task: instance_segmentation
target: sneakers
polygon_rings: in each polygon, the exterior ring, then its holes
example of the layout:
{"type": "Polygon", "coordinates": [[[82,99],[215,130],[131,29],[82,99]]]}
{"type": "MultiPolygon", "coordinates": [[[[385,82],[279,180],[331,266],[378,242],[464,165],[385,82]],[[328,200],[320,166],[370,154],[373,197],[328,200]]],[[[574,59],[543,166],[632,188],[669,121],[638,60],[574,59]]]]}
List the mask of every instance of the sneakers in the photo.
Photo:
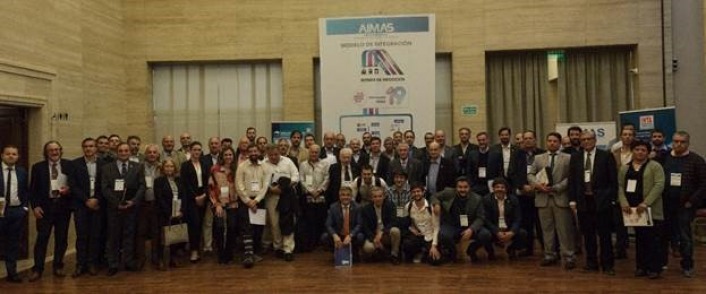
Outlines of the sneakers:
{"type": "Polygon", "coordinates": [[[243,266],[243,267],[248,269],[253,267],[255,262],[254,261],[253,255],[249,254],[244,257],[242,262],[243,266]]]}
{"type": "Polygon", "coordinates": [[[686,278],[692,278],[694,275],[694,270],[692,269],[684,269],[682,272],[683,276],[686,278]]]}

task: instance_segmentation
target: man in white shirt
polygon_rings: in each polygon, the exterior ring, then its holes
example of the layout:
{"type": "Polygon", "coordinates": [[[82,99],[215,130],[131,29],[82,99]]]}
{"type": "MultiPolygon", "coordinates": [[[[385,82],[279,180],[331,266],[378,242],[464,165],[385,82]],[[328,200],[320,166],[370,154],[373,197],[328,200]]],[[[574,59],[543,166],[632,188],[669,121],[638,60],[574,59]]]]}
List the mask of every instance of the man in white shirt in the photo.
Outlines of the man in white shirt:
{"type": "Polygon", "coordinates": [[[406,205],[405,210],[407,215],[405,224],[409,225],[409,233],[403,241],[402,248],[408,261],[412,261],[413,257],[415,262],[419,262],[422,257],[432,264],[438,264],[441,259],[441,254],[438,248],[439,222],[439,216],[433,214],[430,203],[424,197],[424,186],[420,183],[412,183],[410,192],[412,200],[406,205]]]}
{"type": "Polygon", "coordinates": [[[311,251],[314,247],[325,229],[324,225],[327,211],[325,192],[327,190],[329,182],[329,163],[319,159],[320,146],[315,144],[309,148],[308,160],[300,164],[300,177],[305,198],[303,210],[303,229],[304,236],[299,236],[302,244],[298,244],[299,249],[303,251],[311,251]]]}
{"type": "Polygon", "coordinates": [[[238,221],[243,241],[244,251],[243,266],[247,268],[251,268],[256,260],[262,259],[254,254],[261,249],[256,247],[261,243],[263,226],[251,224],[250,216],[250,212],[255,213],[264,208],[264,204],[263,200],[268,190],[271,176],[271,171],[263,164],[259,160],[260,155],[259,150],[256,145],[251,143],[248,147],[249,160],[242,163],[237,167],[235,182],[240,202],[238,209],[238,221]]]}
{"type": "MultiPolygon", "coordinates": [[[[264,165],[270,170],[272,174],[268,192],[265,200],[265,204],[267,211],[267,222],[266,231],[268,228],[272,238],[272,244],[278,257],[283,256],[286,261],[293,261],[294,239],[294,234],[282,235],[280,225],[280,215],[278,209],[278,204],[283,191],[286,187],[279,187],[277,182],[280,178],[285,177],[290,179],[293,186],[299,184],[299,172],[293,162],[288,158],[280,155],[280,151],[277,145],[271,144],[266,147],[267,158],[265,160],[264,165]]],[[[263,244],[264,248],[268,248],[269,244],[263,244]]]]}

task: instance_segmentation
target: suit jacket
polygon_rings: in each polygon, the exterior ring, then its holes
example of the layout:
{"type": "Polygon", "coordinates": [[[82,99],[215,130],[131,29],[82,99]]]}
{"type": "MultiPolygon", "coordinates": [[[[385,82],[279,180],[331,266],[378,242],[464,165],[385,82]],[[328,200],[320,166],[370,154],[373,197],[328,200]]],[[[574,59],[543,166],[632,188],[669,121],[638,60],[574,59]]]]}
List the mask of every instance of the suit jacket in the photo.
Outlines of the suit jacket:
{"type": "MultiPolygon", "coordinates": [[[[644,168],[643,176],[641,180],[642,184],[643,202],[650,207],[653,219],[658,220],[664,220],[662,195],[665,185],[665,177],[663,167],[655,160],[649,160],[644,168]]],[[[625,165],[620,168],[618,175],[618,181],[619,185],[618,192],[618,198],[621,206],[628,206],[628,201],[626,195],[626,174],[631,165],[625,165]]]]}
{"type": "Polygon", "coordinates": [[[415,146],[411,145],[409,147],[409,156],[410,158],[414,158],[419,160],[422,161],[421,159],[423,154],[420,155],[420,153],[423,153],[420,149],[415,146]]]}
{"type": "MultiPolygon", "coordinates": [[[[17,178],[11,180],[17,181],[18,191],[18,197],[21,203],[22,207],[28,208],[29,204],[29,193],[28,176],[27,171],[23,168],[15,164],[14,168],[17,178]]],[[[5,198],[6,183],[6,179],[4,179],[4,173],[0,171],[0,190],[2,193],[1,197],[5,198]]],[[[6,209],[10,205],[9,201],[6,205],[6,209]]]]}
{"type": "Polygon", "coordinates": [[[421,148],[417,148],[417,149],[412,156],[423,162],[428,158],[428,156],[427,147],[423,147],[421,148]]]}
{"type": "MultiPolygon", "coordinates": [[[[522,218],[520,205],[517,196],[508,193],[504,201],[504,219],[508,229],[510,231],[517,235],[519,231],[522,218]]],[[[497,201],[493,193],[484,196],[483,200],[485,217],[485,226],[492,234],[494,237],[500,231],[499,224],[499,209],[497,201]]]]}
{"type": "Polygon", "coordinates": [[[442,153],[444,158],[451,159],[453,163],[454,159],[455,152],[453,148],[453,147],[446,145],[443,146],[442,153]]]}
{"type": "MultiPolygon", "coordinates": [[[[527,174],[528,176],[528,170],[529,162],[527,157],[529,153],[523,149],[519,149],[512,154],[509,167],[508,176],[510,178],[511,186],[515,189],[519,189],[521,190],[523,186],[529,184],[527,174]]],[[[542,149],[536,148],[532,151],[532,156],[534,157],[545,152],[546,151],[542,149]]]]}
{"type": "Polygon", "coordinates": [[[180,170],[180,174],[181,182],[184,188],[184,201],[188,206],[195,201],[195,197],[205,192],[208,185],[208,181],[210,176],[210,169],[207,169],[207,165],[211,163],[205,163],[205,160],[201,159],[200,161],[202,173],[201,177],[204,191],[198,191],[198,180],[196,170],[190,160],[183,163],[180,170]]]}
{"type": "MultiPolygon", "coordinates": [[[[343,226],[343,216],[342,207],[340,202],[336,202],[330,205],[325,225],[326,229],[330,236],[333,236],[341,233],[343,226]]],[[[355,202],[351,201],[349,209],[349,234],[353,240],[357,234],[361,232],[361,225],[359,221],[359,206],[355,202]]],[[[343,239],[343,235],[339,237],[343,239]]]]}
{"type": "Polygon", "coordinates": [[[460,143],[453,146],[453,154],[454,161],[456,165],[457,173],[459,175],[467,175],[469,171],[468,168],[468,160],[470,155],[472,151],[478,149],[478,145],[476,145],[471,143],[470,142],[464,153],[460,143]]]}
{"type": "MultiPolygon", "coordinates": [[[[160,176],[154,180],[154,192],[157,209],[158,219],[161,226],[170,225],[172,210],[173,191],[166,176],[160,176]]],[[[175,177],[175,182],[177,186],[178,199],[182,200],[180,210],[182,214],[182,217],[186,215],[184,200],[184,188],[179,177],[175,177]]]]}
{"type": "Polygon", "coordinates": [[[507,177],[505,177],[504,163],[503,156],[502,148],[500,144],[491,145],[488,155],[487,177],[488,181],[498,177],[504,177],[509,180],[510,176],[509,170],[513,164],[513,154],[517,151],[517,147],[514,145],[510,145],[510,162],[508,166],[507,177]]]}
{"type": "Polygon", "coordinates": [[[367,153],[362,149],[359,152],[359,156],[358,160],[354,160],[356,159],[352,156],[351,157],[351,162],[358,166],[360,166],[364,163],[365,163],[369,162],[369,154],[367,153]]]}
{"type": "MultiPolygon", "coordinates": [[[[50,203],[50,197],[49,197],[51,186],[51,180],[49,164],[47,160],[44,160],[33,165],[31,170],[30,191],[30,201],[33,208],[40,207],[44,208],[46,206],[50,203]]],[[[61,159],[59,163],[61,167],[61,171],[66,177],[68,188],[72,189],[73,185],[72,170],[73,166],[69,160],[61,159]]],[[[60,202],[65,205],[69,205],[71,203],[70,198],[71,200],[70,194],[65,196],[60,196],[60,202]]]]}
{"type": "MultiPolygon", "coordinates": [[[[210,172],[211,168],[216,164],[213,164],[213,159],[214,155],[210,154],[208,154],[204,156],[201,161],[202,162],[202,166],[207,167],[207,168],[210,172]]],[[[220,156],[220,155],[221,154],[217,155],[220,156]]]]}
{"type": "Polygon", "coordinates": [[[416,182],[423,182],[423,167],[422,162],[417,159],[409,157],[411,158],[408,158],[406,168],[402,167],[400,159],[396,158],[390,162],[390,166],[388,175],[386,180],[390,185],[394,185],[394,174],[400,171],[406,172],[408,176],[408,181],[410,184],[416,182]]]}
{"type": "MultiPolygon", "coordinates": [[[[85,201],[90,198],[90,177],[85,158],[82,156],[72,161],[74,174],[73,179],[74,186],[72,186],[71,193],[76,203],[77,207],[81,207],[78,205],[84,205],[85,201]]],[[[102,159],[96,156],[96,171],[94,187],[94,198],[98,199],[100,203],[105,201],[102,196],[101,185],[101,181],[102,167],[107,163],[102,159]]]]}
{"type": "MultiPolygon", "coordinates": [[[[609,212],[613,207],[617,197],[617,174],[615,161],[613,156],[609,152],[596,148],[595,155],[593,162],[593,169],[591,173],[591,184],[594,198],[595,198],[597,212],[609,212]]],[[[573,154],[570,159],[569,188],[569,201],[576,202],[578,211],[586,211],[584,172],[584,155],[585,151],[573,154]]]]}
{"type": "Polygon", "coordinates": [[[132,201],[136,204],[138,204],[142,201],[146,187],[145,183],[144,166],[134,162],[128,161],[128,169],[127,173],[124,177],[125,182],[124,185],[125,190],[122,192],[115,191],[115,180],[120,178],[120,171],[116,162],[106,164],[102,167],[101,182],[102,195],[109,207],[114,209],[117,208],[121,201],[132,201]]]}
{"type": "Polygon", "coordinates": [[[557,152],[554,159],[554,169],[549,176],[548,169],[551,163],[551,157],[549,152],[547,152],[536,156],[528,174],[528,181],[531,185],[535,185],[538,183],[536,175],[546,169],[549,177],[550,175],[553,182],[551,186],[555,192],[549,193],[544,193],[537,191],[535,195],[535,207],[547,207],[548,203],[550,197],[554,199],[554,203],[559,207],[568,208],[569,206],[568,188],[569,166],[571,159],[571,155],[561,152],[557,152]]]}
{"type": "MultiPolygon", "coordinates": [[[[443,188],[451,188],[455,187],[456,171],[455,167],[451,159],[447,158],[440,158],[440,165],[436,183],[437,192],[445,189],[443,188]]],[[[429,158],[424,162],[422,179],[426,178],[428,174],[431,162],[429,158]]]]}
{"type": "MultiPolygon", "coordinates": [[[[377,229],[377,216],[375,210],[374,205],[371,203],[360,207],[360,222],[362,226],[362,231],[366,239],[371,241],[374,239],[377,229]]],[[[392,227],[397,227],[396,218],[396,209],[394,204],[386,198],[381,209],[381,215],[383,226],[383,232],[388,234],[392,227]]]]}
{"type": "MultiPolygon", "coordinates": [[[[381,152],[379,157],[378,164],[376,169],[374,169],[374,175],[381,178],[386,179],[389,173],[390,158],[386,156],[381,152]]],[[[371,161],[371,156],[372,155],[368,154],[365,159],[365,161],[361,160],[361,164],[358,166],[361,166],[365,164],[368,164],[372,166],[371,161]]]]}
{"type": "MultiPolygon", "coordinates": [[[[319,157],[320,159],[324,159],[327,158],[327,154],[324,146],[321,146],[320,152],[319,153],[319,157]]],[[[340,150],[341,148],[333,146],[333,153],[336,159],[336,162],[340,161],[339,160],[339,156],[340,150]]]]}
{"type": "Polygon", "coordinates": [[[439,205],[443,208],[440,217],[441,223],[453,226],[457,228],[461,228],[460,223],[460,215],[464,213],[467,215],[469,227],[474,231],[477,231],[484,226],[485,214],[482,197],[472,192],[469,192],[468,198],[465,209],[459,214],[456,212],[452,211],[452,205],[458,194],[455,188],[447,188],[442,191],[437,193],[432,196],[431,201],[431,206],[439,205]]]}
{"type": "Polygon", "coordinates": [[[488,188],[487,182],[491,179],[488,173],[488,164],[489,160],[490,150],[485,153],[485,162],[481,163],[480,160],[481,154],[479,149],[471,150],[468,156],[466,169],[467,173],[466,176],[471,180],[471,184],[472,190],[476,193],[480,195],[485,195],[490,192],[488,188]],[[486,173],[484,178],[480,178],[479,169],[481,166],[485,167],[486,173]]]}
{"type": "MultiPolygon", "coordinates": [[[[330,204],[336,202],[338,198],[338,194],[342,183],[341,173],[342,171],[342,167],[340,163],[336,163],[329,166],[329,184],[326,193],[326,202],[330,204]]],[[[351,163],[351,171],[352,175],[351,182],[356,178],[360,176],[360,170],[358,166],[351,163]]]]}

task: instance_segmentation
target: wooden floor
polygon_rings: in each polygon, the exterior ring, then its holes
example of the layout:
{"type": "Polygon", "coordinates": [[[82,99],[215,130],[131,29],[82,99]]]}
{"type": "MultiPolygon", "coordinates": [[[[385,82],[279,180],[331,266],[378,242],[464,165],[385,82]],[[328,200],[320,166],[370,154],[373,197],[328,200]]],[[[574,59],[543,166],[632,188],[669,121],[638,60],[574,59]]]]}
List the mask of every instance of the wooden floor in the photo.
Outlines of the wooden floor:
{"type": "MultiPolygon", "coordinates": [[[[491,293],[581,292],[706,293],[706,246],[696,246],[696,276],[691,279],[683,278],[679,272],[678,260],[672,259],[668,270],[663,273],[663,278],[655,281],[633,277],[634,261],[632,251],[629,259],[616,262],[617,276],[611,277],[596,273],[585,273],[581,270],[566,271],[557,266],[546,268],[538,267],[539,257],[535,256],[511,262],[500,254],[495,262],[484,261],[481,254],[481,263],[456,263],[438,267],[421,264],[406,264],[395,266],[388,263],[360,263],[349,269],[335,269],[332,265],[332,258],[329,253],[319,252],[298,254],[294,262],[288,263],[268,255],[252,269],[247,270],[237,265],[217,265],[213,258],[206,258],[198,264],[187,264],[183,267],[165,272],[160,272],[148,267],[140,273],[120,272],[115,276],[108,279],[103,271],[97,276],[86,276],[75,279],[68,277],[60,279],[51,276],[49,264],[43,279],[35,283],[11,284],[0,280],[0,293],[106,293],[214,293],[222,290],[231,293],[262,293],[281,292],[312,293],[317,292],[372,293],[466,293],[484,291],[491,293]]],[[[69,273],[73,270],[74,257],[69,257],[67,261],[69,273]]]]}

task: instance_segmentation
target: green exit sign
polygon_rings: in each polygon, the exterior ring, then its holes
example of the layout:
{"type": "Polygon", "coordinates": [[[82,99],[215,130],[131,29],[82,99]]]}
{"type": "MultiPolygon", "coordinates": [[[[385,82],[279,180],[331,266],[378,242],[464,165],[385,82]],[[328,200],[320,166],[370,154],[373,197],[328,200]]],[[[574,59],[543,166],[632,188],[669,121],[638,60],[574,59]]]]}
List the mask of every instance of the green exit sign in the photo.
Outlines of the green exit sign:
{"type": "Polygon", "coordinates": [[[462,107],[462,114],[466,116],[473,116],[477,115],[478,111],[478,109],[477,105],[467,105],[462,107]]]}

